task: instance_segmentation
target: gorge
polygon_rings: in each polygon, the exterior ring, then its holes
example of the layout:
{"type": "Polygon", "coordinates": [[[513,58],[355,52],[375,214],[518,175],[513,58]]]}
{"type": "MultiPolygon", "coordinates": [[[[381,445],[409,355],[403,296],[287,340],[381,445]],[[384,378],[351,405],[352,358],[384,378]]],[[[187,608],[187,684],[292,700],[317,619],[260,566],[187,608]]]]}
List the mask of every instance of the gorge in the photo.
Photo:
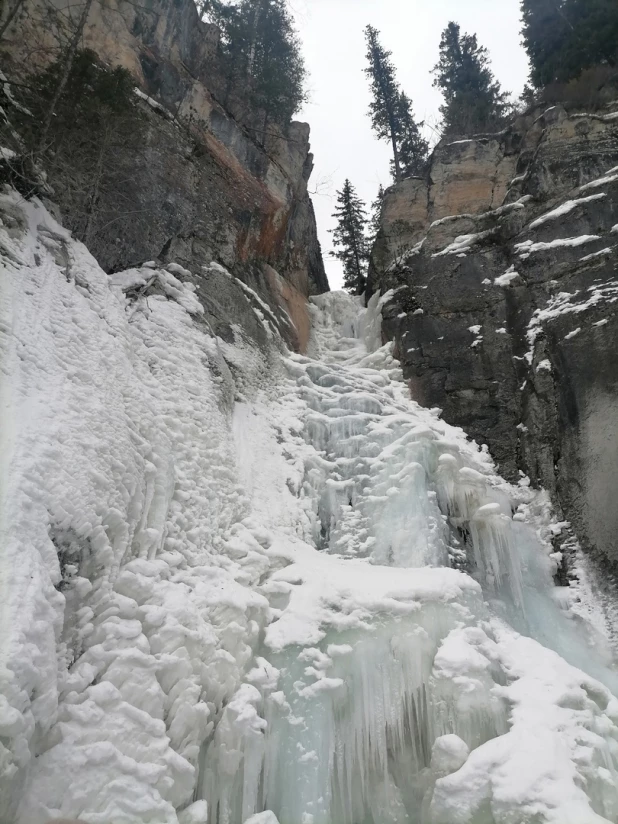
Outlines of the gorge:
{"type": "MultiPolygon", "coordinates": [[[[103,190],[95,217],[84,226],[76,181],[54,164],[36,191],[25,192],[4,148],[0,202],[0,824],[46,824],[57,817],[101,824],[610,824],[618,823],[618,676],[615,663],[615,509],[612,504],[617,453],[616,262],[618,243],[618,103],[588,114],[562,105],[522,113],[503,133],[439,142],[426,176],[406,178],[387,190],[364,297],[329,291],[308,188],[312,160],[306,123],[260,132],[260,116],[227,95],[217,62],[217,28],[200,20],[192,1],[138,4],[109,0],[92,4],[83,39],[105,66],[130,70],[145,143],[139,153],[116,152],[123,193],[103,190]]],[[[63,15],[50,18],[47,2],[28,0],[3,49],[13,70],[62,39],[63,15]]],[[[6,80],[3,106],[12,112],[14,89],[6,80]]]]}

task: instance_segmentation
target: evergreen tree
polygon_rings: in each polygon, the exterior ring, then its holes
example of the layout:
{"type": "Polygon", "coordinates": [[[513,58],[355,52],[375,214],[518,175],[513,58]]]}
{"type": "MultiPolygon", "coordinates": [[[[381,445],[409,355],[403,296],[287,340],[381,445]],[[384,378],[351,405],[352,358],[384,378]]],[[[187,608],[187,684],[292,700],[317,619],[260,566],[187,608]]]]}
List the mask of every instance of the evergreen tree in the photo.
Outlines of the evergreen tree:
{"type": "Polygon", "coordinates": [[[371,205],[371,213],[369,221],[369,244],[373,246],[381,227],[381,218],[384,201],[385,193],[383,186],[380,185],[375,199],[371,205]]]}
{"type": "Polygon", "coordinates": [[[343,263],[345,288],[359,295],[364,293],[366,286],[366,272],[369,255],[369,246],[366,235],[367,220],[364,206],[350,181],[346,179],[343,189],[337,193],[337,206],[333,216],[337,218],[338,224],[332,232],[335,246],[340,248],[333,254],[343,263]]]}
{"type": "Polygon", "coordinates": [[[397,140],[402,177],[418,176],[422,174],[426,166],[429,150],[429,145],[422,135],[419,129],[425,124],[416,122],[412,110],[411,100],[402,92],[399,97],[397,116],[397,140]]]}
{"type": "Polygon", "coordinates": [[[396,79],[394,66],[390,58],[392,54],[382,47],[379,40],[379,32],[373,27],[368,25],[365,30],[367,49],[366,55],[369,65],[364,71],[371,81],[372,100],[369,111],[374,131],[379,139],[389,141],[392,147],[393,155],[392,167],[394,180],[398,182],[401,178],[401,169],[399,139],[400,130],[399,121],[401,102],[401,94],[396,79]]]}
{"type": "Polygon", "coordinates": [[[306,100],[304,88],[306,72],[301,52],[301,44],[285,0],[242,0],[236,5],[224,3],[219,0],[206,0],[203,6],[203,12],[222,29],[222,48],[228,63],[228,90],[247,98],[252,105],[263,110],[265,114],[264,130],[269,120],[285,126],[306,100]]]}
{"type": "Polygon", "coordinates": [[[572,25],[566,16],[563,8],[564,0],[522,0],[523,35],[525,48],[528,53],[531,65],[531,81],[535,87],[540,88],[556,80],[556,69],[560,53],[564,51],[572,29],[572,25]]]}
{"type": "Polygon", "coordinates": [[[240,7],[250,26],[248,44],[247,74],[258,106],[267,112],[268,117],[279,123],[286,124],[301,107],[306,98],[303,87],[306,74],[302,56],[300,40],[294,26],[292,17],[284,0],[244,0],[240,7]]]}
{"type": "Polygon", "coordinates": [[[497,128],[503,124],[510,107],[507,101],[508,95],[503,93],[490,68],[486,49],[478,45],[476,35],[462,34],[458,24],[450,22],[442,35],[440,46],[440,59],[433,71],[435,75],[434,86],[439,87],[444,95],[444,103],[440,110],[443,120],[443,131],[444,135],[469,134],[497,128]]]}
{"type": "MultiPolygon", "coordinates": [[[[129,72],[123,68],[108,69],[101,65],[95,53],[89,50],[76,50],[61,93],[57,96],[59,82],[66,70],[66,56],[62,55],[41,72],[30,75],[23,85],[23,104],[12,117],[19,136],[24,157],[36,154],[44,132],[44,150],[40,157],[57,193],[65,205],[64,217],[70,229],[97,252],[99,240],[111,241],[105,229],[111,226],[113,246],[113,224],[129,215],[135,224],[148,224],[147,209],[141,218],[136,207],[135,192],[131,187],[134,170],[148,168],[145,152],[146,121],[136,103],[134,80],[129,72]],[[44,118],[54,100],[54,116],[47,126],[44,118]]],[[[24,178],[24,186],[33,185],[36,178],[24,178]]]]}
{"type": "Polygon", "coordinates": [[[565,60],[566,66],[567,80],[578,76],[582,70],[601,64],[607,64],[613,67],[618,66],[618,2],[614,0],[567,0],[565,11],[572,24],[570,48],[565,60]]]}
{"type": "Polygon", "coordinates": [[[603,64],[618,65],[618,3],[614,0],[522,0],[522,9],[524,45],[529,55],[531,66],[531,80],[538,89],[555,82],[566,82],[579,76],[584,69],[603,64]]]}

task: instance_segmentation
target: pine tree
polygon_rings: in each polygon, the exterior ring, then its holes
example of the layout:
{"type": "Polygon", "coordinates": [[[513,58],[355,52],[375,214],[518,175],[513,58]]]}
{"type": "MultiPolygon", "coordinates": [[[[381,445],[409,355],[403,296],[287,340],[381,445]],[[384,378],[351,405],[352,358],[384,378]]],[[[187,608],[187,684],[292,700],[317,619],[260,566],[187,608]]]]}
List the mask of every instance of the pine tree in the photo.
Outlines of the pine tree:
{"type": "Polygon", "coordinates": [[[371,214],[369,220],[369,244],[372,245],[374,244],[381,227],[381,219],[384,201],[385,193],[383,186],[380,185],[375,199],[371,205],[371,214]]]}
{"type": "Polygon", "coordinates": [[[429,150],[429,145],[422,135],[419,129],[425,124],[416,122],[413,113],[411,100],[402,92],[399,97],[397,116],[397,139],[401,172],[403,177],[417,176],[422,174],[426,166],[429,150]]]}
{"type": "Polygon", "coordinates": [[[567,82],[579,76],[584,69],[603,64],[618,65],[618,3],[614,0],[522,0],[522,9],[524,45],[530,58],[532,82],[538,89],[555,82],[567,82]]]}
{"type": "Polygon", "coordinates": [[[395,68],[390,58],[392,54],[382,47],[379,40],[379,32],[373,27],[368,25],[365,30],[367,49],[366,55],[369,65],[364,71],[371,81],[372,100],[369,111],[374,131],[379,139],[389,141],[392,147],[393,155],[393,179],[397,182],[401,179],[401,167],[398,138],[400,131],[398,118],[400,113],[400,91],[396,81],[395,68]]]}
{"type": "Polygon", "coordinates": [[[252,105],[263,110],[265,114],[264,131],[269,120],[285,126],[306,100],[304,88],[306,73],[301,51],[301,43],[285,0],[242,0],[236,5],[225,4],[218,0],[208,0],[204,5],[204,13],[221,27],[223,35],[222,46],[228,65],[228,90],[247,98],[252,105]]]}
{"type": "Polygon", "coordinates": [[[522,0],[523,35],[525,48],[528,53],[531,65],[531,81],[535,87],[540,88],[556,80],[556,71],[560,53],[564,51],[572,30],[572,25],[566,16],[563,8],[564,0],[522,0]]]}
{"type": "Polygon", "coordinates": [[[478,45],[476,35],[462,34],[458,24],[450,22],[442,35],[440,46],[440,59],[433,71],[435,75],[434,85],[443,91],[444,103],[440,110],[443,120],[443,131],[444,135],[467,134],[498,128],[503,124],[510,107],[507,101],[508,95],[503,93],[490,68],[486,49],[478,45]]]}
{"type": "Polygon", "coordinates": [[[572,24],[570,48],[565,60],[566,80],[578,76],[584,69],[603,64],[607,64],[613,67],[618,66],[618,3],[614,0],[568,0],[565,4],[565,13],[572,24]]]}
{"type": "Polygon", "coordinates": [[[366,235],[367,218],[364,206],[349,179],[346,179],[343,189],[337,193],[337,206],[333,216],[337,218],[338,224],[332,232],[335,246],[340,248],[333,254],[343,263],[345,288],[359,295],[364,293],[366,286],[366,273],[369,254],[369,247],[366,235]]]}
{"type": "Polygon", "coordinates": [[[294,27],[293,20],[284,0],[245,0],[241,7],[249,18],[251,26],[247,69],[249,80],[252,84],[256,103],[267,112],[268,117],[280,123],[287,123],[299,109],[306,98],[303,87],[306,74],[301,51],[300,39],[294,27]]]}

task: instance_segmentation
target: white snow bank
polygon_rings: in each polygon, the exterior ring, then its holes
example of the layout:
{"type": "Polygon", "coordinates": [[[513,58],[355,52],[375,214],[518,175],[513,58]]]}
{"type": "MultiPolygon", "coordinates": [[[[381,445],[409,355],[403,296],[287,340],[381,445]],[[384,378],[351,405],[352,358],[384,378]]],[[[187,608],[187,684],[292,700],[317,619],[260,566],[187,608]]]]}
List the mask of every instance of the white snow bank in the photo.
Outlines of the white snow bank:
{"type": "MultiPolygon", "coordinates": [[[[464,766],[455,773],[437,780],[431,804],[431,820],[435,822],[466,822],[476,820],[483,810],[490,812],[495,823],[545,821],[554,824],[602,824],[614,820],[616,813],[613,771],[606,766],[613,762],[615,745],[606,731],[618,731],[618,703],[608,690],[531,639],[520,636],[497,622],[492,622],[489,636],[479,629],[456,631],[456,660],[464,659],[467,670],[487,671],[492,667],[501,666],[507,677],[507,686],[492,689],[495,699],[503,701],[510,707],[510,730],[503,735],[483,744],[471,753],[464,766]]],[[[440,671],[451,665],[453,641],[449,636],[435,661],[440,671]]]]}
{"type": "Polygon", "coordinates": [[[592,181],[580,187],[580,192],[584,192],[596,188],[616,182],[618,179],[618,166],[611,169],[602,177],[592,181]]]}
{"type": "MultiPolygon", "coordinates": [[[[593,308],[604,304],[611,305],[618,301],[618,281],[610,281],[603,284],[594,284],[584,291],[577,291],[573,293],[561,292],[552,297],[545,308],[535,310],[533,316],[528,325],[527,338],[530,345],[530,349],[526,356],[528,362],[532,363],[535,344],[545,324],[550,323],[562,316],[573,314],[577,315],[588,311],[593,308]]],[[[573,336],[581,331],[581,326],[574,330],[573,336]]],[[[572,335],[566,335],[567,339],[572,335]]]]}
{"type": "Polygon", "coordinates": [[[235,691],[268,612],[268,601],[248,586],[268,563],[258,542],[239,522],[247,513],[247,501],[238,485],[230,442],[216,341],[195,325],[182,303],[195,310],[195,295],[167,272],[149,269],[115,280],[136,283],[156,275],[175,300],[159,295],[130,304],[80,243],[76,243],[40,206],[6,194],[1,197],[2,313],[0,393],[4,411],[0,465],[3,571],[0,577],[2,618],[0,805],[3,820],[38,823],[54,816],[85,817],[89,824],[133,824],[137,821],[177,824],[175,809],[190,801],[195,787],[200,746],[210,732],[219,706],[235,691]],[[235,523],[234,546],[246,546],[244,554],[220,554],[235,523]]]}
{"type": "Polygon", "coordinates": [[[594,235],[584,235],[579,237],[567,238],[560,238],[547,242],[535,242],[528,240],[521,243],[515,244],[515,250],[523,259],[527,259],[532,254],[539,252],[565,247],[577,247],[600,239],[600,236],[594,235]]]}
{"type": "Polygon", "coordinates": [[[519,278],[519,273],[515,269],[514,265],[508,269],[506,273],[494,279],[493,283],[497,286],[502,287],[506,287],[510,285],[519,278]]]}
{"type": "Polygon", "coordinates": [[[478,243],[494,234],[494,230],[488,230],[478,233],[467,234],[456,237],[454,241],[442,250],[434,254],[433,257],[449,255],[457,255],[466,252],[478,243]]]}
{"type": "Polygon", "coordinates": [[[134,94],[146,103],[153,109],[168,119],[173,120],[174,118],[172,114],[161,104],[153,98],[144,93],[140,88],[134,87],[134,94]]]}
{"type": "Polygon", "coordinates": [[[529,224],[529,229],[534,229],[548,222],[564,216],[568,214],[580,206],[585,204],[606,198],[605,192],[600,194],[592,195],[588,197],[571,200],[565,202],[553,210],[543,215],[529,224]]]}

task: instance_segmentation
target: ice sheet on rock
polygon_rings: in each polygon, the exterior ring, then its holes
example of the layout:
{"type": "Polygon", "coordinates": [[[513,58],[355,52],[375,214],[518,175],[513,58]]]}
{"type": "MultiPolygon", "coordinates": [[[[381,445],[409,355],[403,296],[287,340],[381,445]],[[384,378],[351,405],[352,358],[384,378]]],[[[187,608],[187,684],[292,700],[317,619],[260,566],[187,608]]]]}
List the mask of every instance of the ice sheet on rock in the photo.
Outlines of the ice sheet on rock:
{"type": "MultiPolygon", "coordinates": [[[[262,702],[234,715],[250,721],[257,706],[265,722],[259,747],[252,728],[234,720],[234,730],[208,749],[203,792],[216,800],[219,821],[237,824],[255,802],[256,775],[262,775],[257,809],[270,809],[284,822],[400,824],[439,822],[481,824],[492,789],[484,789],[480,804],[469,802],[465,818],[441,800],[441,780],[467,772],[461,786],[481,786],[492,746],[504,747],[504,782],[494,795],[511,792],[511,806],[496,814],[495,822],[553,822],[549,791],[529,816],[525,792],[515,793],[525,749],[511,733],[513,695],[530,693],[522,726],[543,724],[543,713],[536,713],[535,681],[522,682],[529,647],[514,644],[511,657],[497,654],[503,639],[504,619],[612,682],[602,654],[592,666],[589,651],[593,630],[575,626],[553,594],[552,574],[555,569],[546,504],[524,485],[516,490],[496,477],[489,457],[432,413],[410,402],[389,345],[381,346],[378,307],[391,296],[373,297],[368,311],[360,314],[357,301],[340,293],[316,298],[311,358],[295,355],[286,360],[291,381],[255,422],[243,405],[237,413],[248,445],[240,447],[241,465],[255,444],[249,472],[256,502],[274,535],[268,552],[279,567],[260,586],[272,606],[272,620],[265,634],[262,654],[277,674],[258,668],[262,702]],[[305,467],[303,483],[291,482],[303,511],[304,530],[293,532],[288,511],[293,505],[282,486],[271,504],[261,490],[274,488],[273,473],[286,476],[273,441],[273,431],[284,438],[290,468],[305,467]],[[234,752],[233,769],[223,769],[222,756],[234,752]],[[263,461],[270,437],[275,464],[263,461]],[[292,410],[293,428],[286,432],[280,427],[292,410]]],[[[555,740],[549,721],[541,737],[545,748],[528,770],[530,786],[545,778],[545,765],[552,757],[555,740]]],[[[616,776],[610,715],[598,719],[597,730],[607,725],[608,735],[596,742],[612,781],[616,776]]],[[[565,767],[557,777],[589,812],[576,767],[565,767]]],[[[559,700],[570,665],[563,661],[554,686],[559,700]]],[[[566,709],[579,736],[578,711],[566,709]]],[[[610,805],[617,796],[611,790],[603,803],[610,805]]],[[[564,759],[579,757],[571,748],[564,759]]],[[[552,702],[542,697],[544,712],[552,702]]]]}
{"type": "MultiPolygon", "coordinates": [[[[196,297],[170,273],[164,280],[174,299],[161,295],[132,303],[116,290],[91,256],[35,202],[28,204],[15,195],[2,195],[2,349],[0,387],[5,412],[2,430],[2,627],[0,805],[2,821],[40,823],[52,816],[84,817],[91,823],[177,822],[176,809],[190,802],[197,781],[199,753],[221,706],[237,690],[268,614],[268,601],[251,587],[269,565],[262,545],[240,521],[248,514],[248,501],[238,483],[225,408],[226,387],[216,365],[217,343],[189,317],[196,297]],[[70,270],[49,238],[70,251],[70,270]]],[[[125,280],[146,282],[144,271],[125,280]]]]}
{"type": "Polygon", "coordinates": [[[486,633],[480,629],[458,631],[457,648],[451,651],[448,638],[436,659],[437,668],[455,667],[450,676],[459,671],[459,661],[464,660],[467,678],[471,662],[478,659],[478,670],[501,667],[506,683],[493,689],[494,700],[501,700],[510,708],[508,732],[483,744],[471,752],[465,764],[451,775],[437,779],[433,793],[428,820],[434,824],[488,820],[500,824],[542,821],[554,824],[604,824],[617,820],[616,771],[618,702],[608,690],[535,641],[518,635],[495,620],[486,633]],[[458,646],[462,644],[468,645],[467,653],[458,646]]]}

